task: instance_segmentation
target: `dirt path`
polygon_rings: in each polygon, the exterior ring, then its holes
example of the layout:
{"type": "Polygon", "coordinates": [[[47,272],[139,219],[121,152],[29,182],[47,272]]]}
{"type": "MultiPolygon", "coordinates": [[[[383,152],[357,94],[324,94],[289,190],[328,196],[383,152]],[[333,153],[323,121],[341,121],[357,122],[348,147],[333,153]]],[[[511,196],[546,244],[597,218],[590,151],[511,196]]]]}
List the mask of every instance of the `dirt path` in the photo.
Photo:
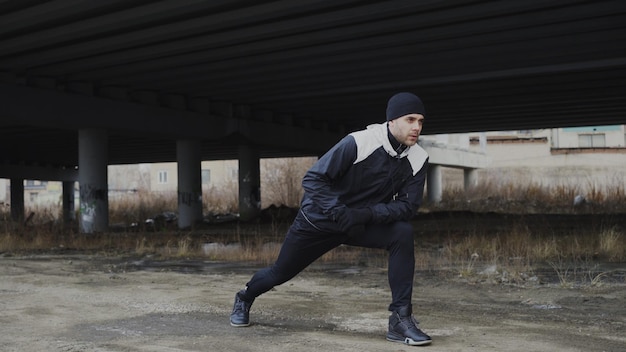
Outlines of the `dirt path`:
{"type": "Polygon", "coordinates": [[[434,338],[433,345],[426,347],[411,347],[385,341],[389,294],[385,272],[380,269],[313,266],[290,282],[259,298],[253,307],[252,318],[254,325],[248,328],[231,328],[227,322],[234,294],[248,279],[256,268],[205,262],[159,262],[74,255],[68,256],[0,257],[0,351],[7,351],[370,351],[410,351],[415,349],[433,351],[626,351],[626,290],[623,282],[598,288],[568,289],[552,285],[539,285],[524,288],[489,284],[471,285],[437,273],[417,273],[414,308],[423,329],[434,338]]]}

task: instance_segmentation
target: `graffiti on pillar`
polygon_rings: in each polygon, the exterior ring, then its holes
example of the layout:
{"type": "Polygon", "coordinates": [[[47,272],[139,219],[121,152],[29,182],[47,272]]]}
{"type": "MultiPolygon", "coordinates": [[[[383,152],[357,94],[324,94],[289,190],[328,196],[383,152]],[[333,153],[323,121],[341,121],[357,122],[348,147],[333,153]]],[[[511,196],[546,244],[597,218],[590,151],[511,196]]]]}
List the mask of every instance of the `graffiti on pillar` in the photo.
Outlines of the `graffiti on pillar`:
{"type": "Polygon", "coordinates": [[[179,191],[178,194],[178,203],[181,204],[188,206],[192,206],[196,204],[200,204],[202,201],[202,197],[201,193],[195,192],[183,192],[179,191]]]}
{"type": "Polygon", "coordinates": [[[249,195],[244,197],[244,202],[246,206],[250,208],[257,209],[261,207],[260,191],[260,187],[256,186],[258,187],[253,187],[249,195]]]}
{"type": "Polygon", "coordinates": [[[92,229],[96,218],[96,202],[80,202],[80,217],[82,224],[83,230],[92,229]]]}
{"type": "MultiPolygon", "coordinates": [[[[257,185],[250,185],[251,190],[249,194],[243,196],[243,203],[249,208],[255,209],[261,207],[260,187],[257,185]]],[[[252,183],[253,179],[249,171],[242,177],[241,182],[244,183],[252,183]]]]}
{"type": "Polygon", "coordinates": [[[82,230],[86,232],[91,232],[94,230],[97,213],[97,201],[106,201],[107,194],[107,190],[105,189],[93,187],[92,185],[87,184],[85,185],[81,185],[80,190],[80,217],[82,230]]]}

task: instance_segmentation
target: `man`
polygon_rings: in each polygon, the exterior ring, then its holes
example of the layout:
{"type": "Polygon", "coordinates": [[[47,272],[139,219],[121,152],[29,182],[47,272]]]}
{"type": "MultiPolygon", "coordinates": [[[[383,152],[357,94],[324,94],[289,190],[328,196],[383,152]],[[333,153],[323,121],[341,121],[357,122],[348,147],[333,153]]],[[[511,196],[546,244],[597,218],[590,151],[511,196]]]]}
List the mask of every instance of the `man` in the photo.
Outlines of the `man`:
{"type": "Polygon", "coordinates": [[[255,299],[275,286],[288,281],[325,253],[343,244],[372,248],[383,248],[389,252],[388,277],[392,295],[387,340],[412,345],[428,345],[432,339],[417,327],[413,317],[411,304],[415,263],[413,231],[410,221],[421,204],[428,163],[428,155],[417,143],[425,116],[425,109],[420,98],[411,93],[403,92],[390,97],[386,111],[387,123],[368,125],[367,129],[349,134],[340,141],[315,163],[303,178],[304,194],[299,212],[287,233],[276,262],[272,265],[255,273],[244,289],[236,293],[234,305],[230,320],[232,326],[240,327],[249,326],[249,311],[255,299]]]}

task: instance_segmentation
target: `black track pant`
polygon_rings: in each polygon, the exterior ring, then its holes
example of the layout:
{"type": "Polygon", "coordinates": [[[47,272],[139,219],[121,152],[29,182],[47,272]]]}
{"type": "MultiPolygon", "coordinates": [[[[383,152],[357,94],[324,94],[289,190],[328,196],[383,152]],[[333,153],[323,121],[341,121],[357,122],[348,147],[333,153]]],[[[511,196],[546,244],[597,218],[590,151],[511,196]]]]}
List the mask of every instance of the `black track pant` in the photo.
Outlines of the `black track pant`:
{"type": "Polygon", "coordinates": [[[388,278],[392,294],[392,302],[389,307],[391,311],[411,303],[415,261],[414,252],[414,244],[412,227],[409,222],[398,222],[387,224],[375,224],[366,226],[364,233],[349,237],[345,235],[321,232],[310,225],[300,212],[288,231],[276,262],[272,265],[255,273],[248,283],[244,299],[250,300],[291,279],[324,254],[342,244],[371,248],[380,248],[389,251],[388,278]]]}

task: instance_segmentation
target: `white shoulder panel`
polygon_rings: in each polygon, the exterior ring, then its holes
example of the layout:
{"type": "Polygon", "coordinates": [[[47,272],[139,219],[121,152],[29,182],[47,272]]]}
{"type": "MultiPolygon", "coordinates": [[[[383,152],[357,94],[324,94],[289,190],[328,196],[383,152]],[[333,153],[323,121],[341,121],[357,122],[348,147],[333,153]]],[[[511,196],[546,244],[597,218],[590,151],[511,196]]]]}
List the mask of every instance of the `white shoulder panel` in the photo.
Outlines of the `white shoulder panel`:
{"type": "Polygon", "coordinates": [[[355,140],[357,148],[357,156],[354,165],[364,160],[373,153],[373,152],[382,145],[378,141],[374,132],[370,129],[367,129],[356,132],[351,133],[351,134],[355,140]]]}
{"type": "Polygon", "coordinates": [[[413,176],[421,169],[428,158],[428,153],[420,146],[417,144],[409,148],[407,157],[410,163],[413,170],[413,176]]]}

